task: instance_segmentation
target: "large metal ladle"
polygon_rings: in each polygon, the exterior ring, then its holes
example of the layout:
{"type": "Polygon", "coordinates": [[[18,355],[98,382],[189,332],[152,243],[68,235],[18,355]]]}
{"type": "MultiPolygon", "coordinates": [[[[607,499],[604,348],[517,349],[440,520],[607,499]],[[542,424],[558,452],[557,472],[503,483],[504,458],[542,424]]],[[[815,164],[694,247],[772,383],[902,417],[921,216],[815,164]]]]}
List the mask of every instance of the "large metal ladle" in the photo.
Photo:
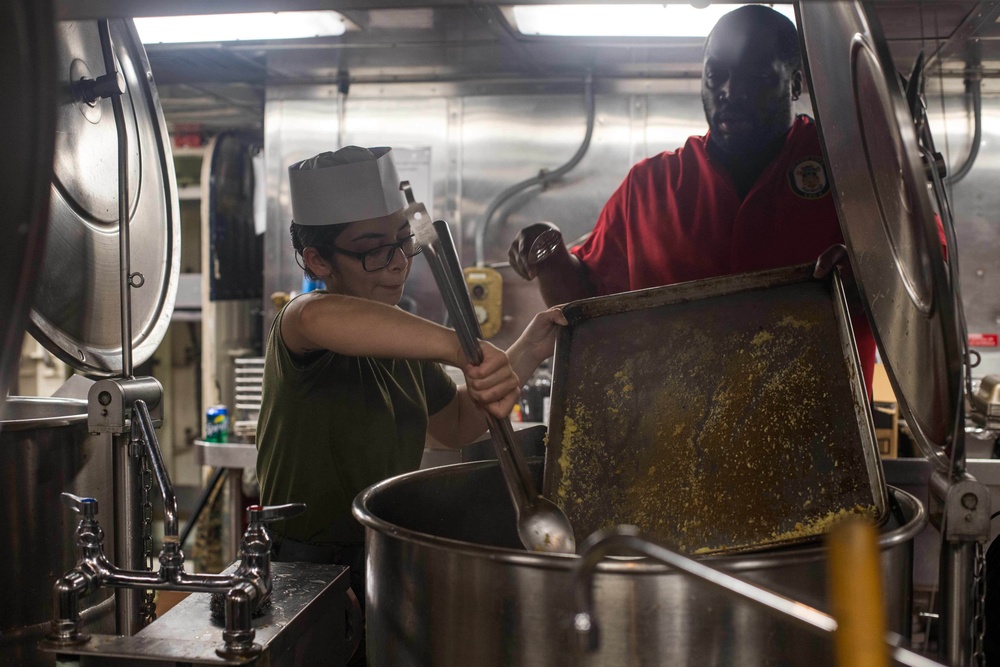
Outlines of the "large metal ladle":
{"type": "MultiPolygon", "coordinates": [[[[538,494],[520,450],[516,447],[513,431],[509,418],[499,419],[487,413],[488,426],[499,464],[516,511],[518,534],[526,549],[533,551],[574,554],[577,549],[572,526],[563,511],[557,505],[538,494]]],[[[415,202],[408,182],[404,181],[400,184],[408,203],[405,213],[429,263],[436,282],[441,292],[466,357],[474,365],[479,365],[484,358],[479,343],[481,332],[468,292],[448,224],[444,221],[432,221],[423,203],[415,202]]]]}

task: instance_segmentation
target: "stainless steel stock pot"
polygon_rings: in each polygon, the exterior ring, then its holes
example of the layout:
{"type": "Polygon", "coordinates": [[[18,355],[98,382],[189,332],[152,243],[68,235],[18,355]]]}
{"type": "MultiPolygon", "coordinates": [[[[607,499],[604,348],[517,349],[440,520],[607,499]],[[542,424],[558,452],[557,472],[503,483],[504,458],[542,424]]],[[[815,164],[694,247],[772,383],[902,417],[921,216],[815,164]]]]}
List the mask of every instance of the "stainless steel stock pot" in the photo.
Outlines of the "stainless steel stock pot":
{"type": "MultiPolygon", "coordinates": [[[[354,510],[367,532],[367,635],[369,664],[454,666],[657,665],[833,665],[832,641],[789,624],[741,600],[732,599],[663,566],[645,560],[611,561],[599,565],[595,582],[595,611],[601,624],[601,643],[596,653],[580,654],[570,630],[573,613],[571,571],[579,557],[523,551],[515,529],[514,515],[496,462],[475,462],[418,471],[375,484],[356,498],[354,510]]],[[[708,561],[734,574],[826,611],[826,548],[813,545],[749,554],[714,557],[708,561]]],[[[906,492],[889,488],[889,517],[879,537],[890,630],[906,636],[910,625],[913,539],[927,521],[921,502],[906,492]]],[[[531,468],[541,478],[542,460],[532,459],[531,468]]]]}

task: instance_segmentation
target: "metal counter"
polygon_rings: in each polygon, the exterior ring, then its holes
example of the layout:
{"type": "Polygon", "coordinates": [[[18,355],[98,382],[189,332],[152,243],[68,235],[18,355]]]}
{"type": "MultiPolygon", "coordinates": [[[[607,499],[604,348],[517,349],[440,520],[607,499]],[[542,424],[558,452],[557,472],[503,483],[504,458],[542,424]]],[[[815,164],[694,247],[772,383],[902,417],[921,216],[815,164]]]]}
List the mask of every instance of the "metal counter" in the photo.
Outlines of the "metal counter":
{"type": "Polygon", "coordinates": [[[271,605],[251,623],[256,634],[254,641],[262,647],[262,654],[252,657],[220,657],[215,650],[223,645],[222,623],[211,618],[209,606],[211,594],[193,593],[135,636],[96,635],[85,644],[72,648],[73,654],[80,657],[80,665],[174,665],[185,664],[236,665],[252,663],[277,667],[284,665],[343,665],[347,659],[345,600],[349,584],[348,569],[340,566],[303,563],[272,563],[274,581],[271,605]]]}

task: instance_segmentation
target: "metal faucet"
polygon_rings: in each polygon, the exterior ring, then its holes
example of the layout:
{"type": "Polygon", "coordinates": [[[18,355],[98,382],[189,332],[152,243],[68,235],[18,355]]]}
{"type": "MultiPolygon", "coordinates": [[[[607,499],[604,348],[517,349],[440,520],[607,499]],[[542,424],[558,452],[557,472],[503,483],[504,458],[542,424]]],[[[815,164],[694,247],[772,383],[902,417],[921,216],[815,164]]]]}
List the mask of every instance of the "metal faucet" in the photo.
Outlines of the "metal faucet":
{"type": "Polygon", "coordinates": [[[241,560],[235,571],[229,574],[193,574],[183,570],[184,557],[178,548],[165,542],[160,554],[159,572],[131,571],[118,568],[107,559],[103,549],[104,532],[97,521],[98,505],[96,499],[62,493],[64,504],[83,516],[76,530],[77,563],[74,568],[57,580],[52,591],[56,612],[47,641],[63,646],[85,643],[91,638],[82,631],[79,600],[103,587],[170,590],[192,592],[225,592],[225,614],[224,647],[216,650],[221,657],[250,656],[260,652],[260,646],[253,642],[255,632],[250,625],[253,613],[269,603],[272,590],[271,557],[272,540],[265,523],[293,517],[304,511],[306,505],[299,503],[267,507],[255,505],[248,507],[249,524],[242,541],[240,551],[241,560]]]}
{"type": "Polygon", "coordinates": [[[55,582],[53,592],[55,613],[47,641],[58,646],[79,645],[91,639],[82,630],[79,600],[102,587],[225,593],[225,615],[224,646],[215,651],[222,657],[246,657],[258,654],[262,648],[253,642],[255,632],[250,624],[253,613],[269,603],[272,590],[271,565],[272,540],[265,523],[294,517],[305,510],[305,504],[297,503],[268,507],[256,505],[248,507],[248,527],[241,541],[239,566],[230,574],[198,574],[186,572],[178,534],[176,499],[158,447],[148,409],[141,399],[133,403],[130,446],[146,448],[164,500],[164,538],[159,557],[160,568],[157,572],[121,569],[108,560],[103,547],[104,532],[97,520],[98,506],[97,499],[62,493],[63,501],[69,508],[83,516],[75,532],[75,544],[78,558],[75,567],[55,582]]]}
{"type": "MultiPolygon", "coordinates": [[[[599,627],[594,615],[593,592],[593,577],[598,564],[609,554],[624,554],[646,556],[712,585],[725,592],[753,602],[764,609],[794,622],[799,626],[821,634],[831,634],[837,629],[837,621],[828,614],[702,563],[644,538],[635,526],[624,525],[594,533],[581,545],[581,556],[572,573],[572,580],[575,608],[572,625],[581,653],[595,652],[600,646],[599,627]]],[[[898,638],[890,633],[887,640],[891,657],[899,664],[914,667],[944,667],[942,663],[897,645],[898,638]]]]}

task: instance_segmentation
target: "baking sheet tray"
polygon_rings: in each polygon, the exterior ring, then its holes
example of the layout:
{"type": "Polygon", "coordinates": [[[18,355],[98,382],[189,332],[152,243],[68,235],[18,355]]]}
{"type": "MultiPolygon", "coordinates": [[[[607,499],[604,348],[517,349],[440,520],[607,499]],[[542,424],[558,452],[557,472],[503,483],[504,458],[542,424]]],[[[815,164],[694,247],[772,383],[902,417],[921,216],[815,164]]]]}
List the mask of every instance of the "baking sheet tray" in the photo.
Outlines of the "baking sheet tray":
{"type": "Polygon", "coordinates": [[[744,551],[814,540],[846,514],[861,513],[880,523],[886,516],[886,490],[840,280],[813,280],[811,265],[738,276],[731,276],[574,302],[563,308],[570,324],[561,331],[554,362],[552,401],[543,493],[563,507],[581,539],[599,528],[633,523],[656,540],[688,554],[744,551]]]}

